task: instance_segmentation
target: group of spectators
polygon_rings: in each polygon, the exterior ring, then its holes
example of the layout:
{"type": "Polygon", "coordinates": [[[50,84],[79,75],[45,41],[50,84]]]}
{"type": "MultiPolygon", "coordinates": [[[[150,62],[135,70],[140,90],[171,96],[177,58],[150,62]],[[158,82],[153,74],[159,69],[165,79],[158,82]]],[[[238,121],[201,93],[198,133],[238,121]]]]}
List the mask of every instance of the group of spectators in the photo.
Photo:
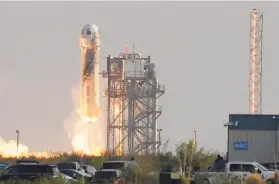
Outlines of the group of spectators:
{"type": "Polygon", "coordinates": [[[224,158],[218,154],[216,159],[215,160],[213,165],[211,169],[217,171],[224,171],[225,169],[225,167],[227,162],[228,161],[224,160],[224,158]]]}

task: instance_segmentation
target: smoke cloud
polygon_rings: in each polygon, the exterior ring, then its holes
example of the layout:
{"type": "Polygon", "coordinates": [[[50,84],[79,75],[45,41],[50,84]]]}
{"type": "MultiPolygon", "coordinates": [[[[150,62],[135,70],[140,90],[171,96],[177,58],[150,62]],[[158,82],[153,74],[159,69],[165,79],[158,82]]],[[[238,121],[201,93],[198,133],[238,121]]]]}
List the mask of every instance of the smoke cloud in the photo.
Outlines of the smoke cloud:
{"type": "MultiPolygon", "coordinates": [[[[2,138],[0,136],[0,155],[7,156],[17,156],[17,142],[13,140],[6,141],[2,138]]],[[[29,150],[27,146],[22,144],[19,144],[18,147],[18,155],[23,155],[27,154],[29,150]]]]}
{"type": "Polygon", "coordinates": [[[80,103],[80,97],[81,93],[80,86],[77,85],[72,88],[72,99],[74,107],[74,108],[68,118],[64,120],[64,128],[67,133],[70,140],[74,151],[82,152],[86,154],[94,154],[98,152],[104,151],[105,147],[106,130],[104,125],[105,125],[103,120],[102,122],[102,117],[96,121],[91,123],[84,121],[81,120],[81,117],[79,113],[80,103]]]}

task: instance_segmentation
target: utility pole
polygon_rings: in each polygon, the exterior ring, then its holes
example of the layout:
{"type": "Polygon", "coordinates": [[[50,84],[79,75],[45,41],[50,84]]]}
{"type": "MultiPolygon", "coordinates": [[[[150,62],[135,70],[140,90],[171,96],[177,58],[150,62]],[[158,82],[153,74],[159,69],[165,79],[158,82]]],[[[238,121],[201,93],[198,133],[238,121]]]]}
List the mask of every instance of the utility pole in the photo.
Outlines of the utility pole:
{"type": "Polygon", "coordinates": [[[197,141],[196,130],[194,130],[194,144],[195,150],[197,147],[197,141]]]}
{"type": "Polygon", "coordinates": [[[193,172],[192,171],[192,169],[193,157],[196,152],[197,144],[196,134],[196,130],[194,130],[193,133],[194,133],[193,144],[191,148],[191,153],[190,162],[189,173],[193,172]]]}
{"type": "Polygon", "coordinates": [[[19,156],[18,153],[19,149],[18,151],[19,145],[19,133],[20,133],[18,129],[16,131],[17,137],[16,141],[17,139],[17,158],[19,156]]]}
{"type": "Polygon", "coordinates": [[[158,152],[159,153],[160,153],[161,139],[161,133],[162,129],[160,128],[161,129],[157,129],[159,138],[158,152]]]}

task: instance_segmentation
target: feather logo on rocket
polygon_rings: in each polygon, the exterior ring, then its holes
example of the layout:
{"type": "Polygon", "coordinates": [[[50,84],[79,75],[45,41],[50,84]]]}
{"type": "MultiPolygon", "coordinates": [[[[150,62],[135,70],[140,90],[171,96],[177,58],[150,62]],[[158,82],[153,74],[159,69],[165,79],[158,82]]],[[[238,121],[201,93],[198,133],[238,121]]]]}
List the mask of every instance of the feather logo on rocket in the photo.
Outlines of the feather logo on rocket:
{"type": "Polygon", "coordinates": [[[83,28],[81,32],[80,39],[81,57],[82,63],[82,71],[81,102],[81,113],[82,117],[86,117],[92,120],[97,120],[101,113],[99,99],[99,52],[100,44],[99,31],[97,26],[93,24],[86,24],[83,28]]]}

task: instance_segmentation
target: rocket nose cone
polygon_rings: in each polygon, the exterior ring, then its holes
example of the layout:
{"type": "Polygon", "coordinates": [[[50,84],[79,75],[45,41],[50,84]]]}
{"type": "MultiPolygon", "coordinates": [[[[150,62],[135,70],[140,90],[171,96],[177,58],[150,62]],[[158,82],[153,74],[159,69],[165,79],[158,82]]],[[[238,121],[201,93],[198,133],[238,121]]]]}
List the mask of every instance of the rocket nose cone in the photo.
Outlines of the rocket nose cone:
{"type": "Polygon", "coordinates": [[[81,36],[84,38],[90,39],[94,39],[99,30],[98,31],[98,26],[94,24],[86,24],[83,28],[81,32],[81,36]]]}

